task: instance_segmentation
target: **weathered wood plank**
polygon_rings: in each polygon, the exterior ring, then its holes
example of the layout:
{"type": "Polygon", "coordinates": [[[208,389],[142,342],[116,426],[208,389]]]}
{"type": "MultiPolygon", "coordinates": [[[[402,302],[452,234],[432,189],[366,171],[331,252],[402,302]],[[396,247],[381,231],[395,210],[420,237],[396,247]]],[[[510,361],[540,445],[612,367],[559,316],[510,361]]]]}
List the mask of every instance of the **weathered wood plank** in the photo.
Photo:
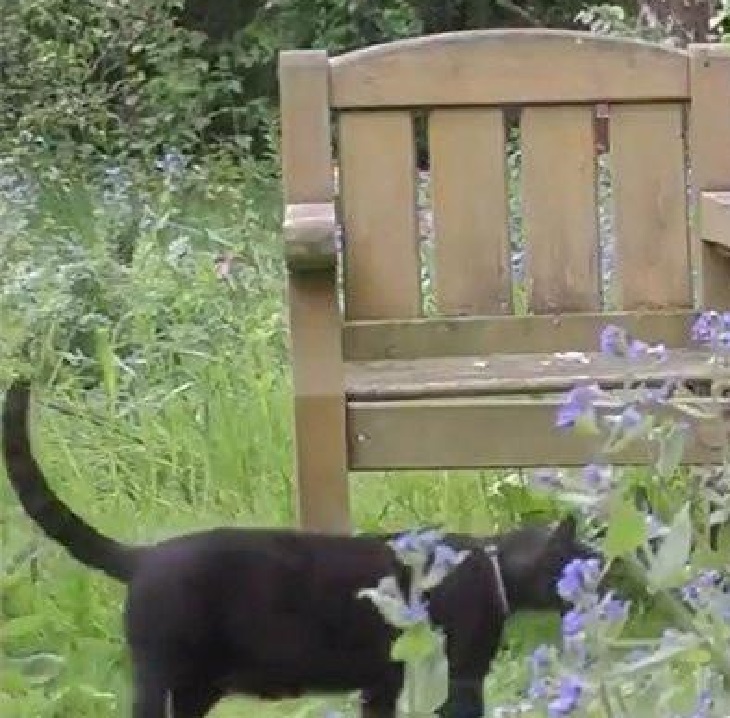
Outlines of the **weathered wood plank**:
{"type": "MultiPolygon", "coordinates": [[[[294,421],[298,515],[300,525],[306,529],[341,532],[350,530],[349,496],[345,418],[344,371],[341,353],[341,319],[337,300],[335,267],[333,263],[320,270],[303,272],[289,271],[287,284],[291,348],[294,385],[294,421]]],[[[321,51],[291,51],[280,54],[280,83],[284,201],[287,206],[306,204],[331,206],[334,197],[330,127],[327,55],[321,51]]]]}
{"type": "Polygon", "coordinates": [[[523,224],[526,244],[526,269],[529,310],[537,314],[551,314],[563,311],[588,311],[600,309],[600,288],[598,262],[598,238],[597,165],[595,148],[593,107],[569,107],[528,107],[523,110],[521,123],[523,224]]]}
{"type": "Polygon", "coordinates": [[[620,308],[627,310],[692,307],[691,276],[689,262],[689,232],[682,106],[674,104],[662,105],[620,105],[611,108],[611,162],[616,235],[616,270],[617,300],[620,308]]]}
{"type": "MultiPolygon", "coordinates": [[[[694,200],[699,201],[699,192],[717,190],[730,190],[730,152],[727,145],[730,140],[730,102],[725,101],[730,91],[730,44],[699,44],[689,46],[691,103],[690,108],[690,159],[694,200]]],[[[730,257],[722,254],[716,245],[701,241],[700,224],[695,221],[692,244],[694,265],[698,268],[699,280],[699,302],[704,307],[725,309],[730,307],[730,257]]],[[[701,221],[702,207],[699,212],[701,221]]]]}
{"type": "MultiPolygon", "coordinates": [[[[555,420],[560,398],[549,400],[511,399],[463,399],[387,402],[349,402],[348,407],[348,432],[350,444],[350,469],[357,470],[402,469],[579,466],[594,461],[596,446],[595,439],[555,428],[555,420]]],[[[705,432],[700,440],[695,440],[687,447],[686,464],[711,464],[721,462],[721,443],[717,436],[705,432]]],[[[614,464],[646,464],[646,445],[641,442],[611,457],[614,464]]]]}
{"type": "Polygon", "coordinates": [[[435,235],[435,269],[437,309],[442,315],[510,314],[512,306],[508,223],[509,219],[504,117],[500,110],[455,109],[433,111],[429,118],[430,161],[435,235]]]}
{"type": "Polygon", "coordinates": [[[345,238],[344,284],[345,288],[345,313],[348,318],[357,319],[418,317],[421,313],[420,263],[417,241],[415,145],[413,131],[413,118],[408,111],[342,113],[339,118],[340,192],[345,238]]]}
{"type": "MultiPolygon", "coordinates": [[[[350,362],[346,366],[347,397],[351,399],[363,400],[497,395],[512,394],[535,394],[565,391],[580,382],[596,382],[607,388],[621,387],[626,379],[626,361],[592,352],[579,357],[550,354],[489,354],[480,356],[422,359],[401,361],[350,362]]],[[[670,379],[709,381],[716,373],[716,367],[710,363],[711,352],[702,349],[668,350],[666,359],[660,363],[650,358],[634,361],[632,368],[632,379],[657,384],[670,379]]]]}
{"type": "Polygon", "coordinates": [[[663,342],[668,348],[688,346],[691,324],[696,313],[688,310],[661,312],[619,312],[566,314],[551,316],[470,317],[456,318],[424,318],[406,321],[361,321],[347,322],[344,327],[343,348],[345,359],[355,361],[480,355],[495,353],[561,352],[577,350],[585,351],[598,349],[600,330],[608,324],[616,324],[626,329],[631,335],[651,343],[663,342]]]}
{"type": "Polygon", "coordinates": [[[331,59],[332,106],[339,108],[590,103],[654,99],[686,99],[688,95],[687,60],[684,52],[637,40],[601,37],[585,32],[519,28],[515,30],[481,30],[432,35],[368,47],[331,59]]]}

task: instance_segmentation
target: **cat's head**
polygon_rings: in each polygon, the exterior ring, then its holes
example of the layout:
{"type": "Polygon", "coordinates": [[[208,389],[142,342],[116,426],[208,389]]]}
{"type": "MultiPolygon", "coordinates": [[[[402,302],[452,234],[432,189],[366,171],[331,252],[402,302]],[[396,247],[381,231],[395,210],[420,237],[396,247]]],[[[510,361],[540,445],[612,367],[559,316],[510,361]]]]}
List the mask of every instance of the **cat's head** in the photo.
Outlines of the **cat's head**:
{"type": "Polygon", "coordinates": [[[571,514],[557,523],[521,527],[501,536],[498,541],[501,570],[510,605],[514,609],[543,610],[566,610],[567,606],[557,593],[557,583],[566,565],[574,559],[600,558],[598,553],[578,537],[576,520],[571,514]]]}

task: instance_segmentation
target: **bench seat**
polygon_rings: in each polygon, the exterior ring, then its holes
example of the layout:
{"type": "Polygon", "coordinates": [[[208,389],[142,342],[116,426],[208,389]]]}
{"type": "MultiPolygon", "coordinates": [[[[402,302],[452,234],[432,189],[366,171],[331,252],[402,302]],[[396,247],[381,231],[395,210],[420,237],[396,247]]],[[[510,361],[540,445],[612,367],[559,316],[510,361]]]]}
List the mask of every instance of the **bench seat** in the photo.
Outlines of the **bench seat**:
{"type": "MultiPolygon", "coordinates": [[[[621,387],[626,374],[626,362],[594,352],[561,353],[491,354],[487,355],[399,360],[346,362],[346,396],[351,401],[373,401],[558,393],[568,391],[577,383],[594,382],[605,388],[621,387]]],[[[636,381],[651,381],[653,386],[674,378],[695,382],[709,379],[713,371],[709,351],[700,349],[672,349],[667,351],[665,361],[642,360],[635,363],[633,375],[636,381]]]]}

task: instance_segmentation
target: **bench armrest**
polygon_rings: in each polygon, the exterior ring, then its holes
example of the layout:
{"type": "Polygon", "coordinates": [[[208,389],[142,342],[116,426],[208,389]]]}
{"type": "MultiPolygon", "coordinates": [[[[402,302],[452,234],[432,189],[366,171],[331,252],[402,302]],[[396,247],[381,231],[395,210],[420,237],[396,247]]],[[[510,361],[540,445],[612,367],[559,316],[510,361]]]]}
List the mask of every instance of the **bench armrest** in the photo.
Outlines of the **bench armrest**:
{"type": "Polygon", "coordinates": [[[290,204],[286,206],[283,226],[285,243],[285,256],[288,267],[293,271],[330,269],[336,265],[336,243],[337,225],[334,202],[314,203],[290,204]]]}
{"type": "Polygon", "coordinates": [[[705,242],[714,244],[724,253],[730,253],[730,191],[706,191],[701,193],[700,201],[701,239],[705,242]]]}

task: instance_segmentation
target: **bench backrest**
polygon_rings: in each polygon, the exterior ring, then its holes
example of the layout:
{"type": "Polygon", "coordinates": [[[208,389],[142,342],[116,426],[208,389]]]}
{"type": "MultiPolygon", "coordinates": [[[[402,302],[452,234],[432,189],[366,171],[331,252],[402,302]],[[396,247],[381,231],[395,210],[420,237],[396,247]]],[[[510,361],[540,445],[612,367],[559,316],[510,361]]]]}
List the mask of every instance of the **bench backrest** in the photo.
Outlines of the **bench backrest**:
{"type": "MultiPolygon", "coordinates": [[[[299,85],[302,97],[282,109],[309,106],[310,112],[282,118],[285,132],[297,132],[283,161],[287,202],[325,202],[332,196],[330,118],[334,118],[339,170],[339,210],[344,232],[344,316],[348,323],[346,350],[359,359],[396,355],[383,333],[373,332],[373,321],[414,320],[424,316],[423,292],[424,258],[418,239],[415,113],[426,111],[435,243],[432,264],[435,313],[443,317],[490,317],[499,328],[503,350],[518,349],[561,350],[566,340],[577,349],[595,345],[595,322],[577,321],[567,337],[557,338],[547,315],[600,312],[603,307],[599,243],[598,167],[595,134],[595,105],[608,103],[614,253],[610,290],[613,309],[632,311],[665,310],[671,317],[661,325],[669,344],[682,342],[686,329],[685,316],[693,306],[692,264],[702,272],[701,302],[711,304],[728,298],[727,279],[712,276],[690,231],[692,195],[688,198],[688,166],[693,189],[714,189],[730,178],[728,160],[717,155],[730,154],[730,56],[705,45],[678,50],[638,41],[551,30],[452,32],[375,46],[331,58],[318,51],[283,53],[281,81],[299,85]],[[516,312],[510,245],[509,188],[504,114],[520,108],[521,210],[525,253],[524,286],[531,330],[526,337],[524,321],[507,326],[503,318],[516,312]]],[[[440,353],[484,350],[485,322],[470,341],[436,341],[440,353]]],[[[412,348],[401,348],[400,354],[418,354],[424,338],[415,338],[412,348]]]]}

